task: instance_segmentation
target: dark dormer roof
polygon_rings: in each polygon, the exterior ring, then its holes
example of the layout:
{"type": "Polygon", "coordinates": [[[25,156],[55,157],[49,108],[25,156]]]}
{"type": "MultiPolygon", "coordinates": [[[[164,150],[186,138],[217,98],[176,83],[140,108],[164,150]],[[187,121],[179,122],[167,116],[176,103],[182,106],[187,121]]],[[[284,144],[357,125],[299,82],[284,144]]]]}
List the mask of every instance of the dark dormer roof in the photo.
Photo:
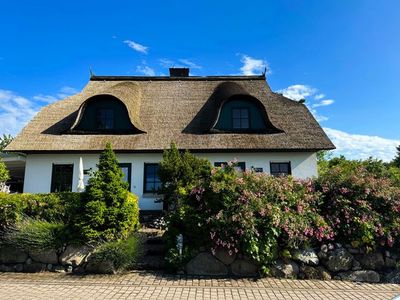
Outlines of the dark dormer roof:
{"type": "Polygon", "coordinates": [[[171,141],[175,142],[179,148],[205,152],[222,151],[311,151],[333,149],[333,145],[322,129],[304,104],[293,101],[271,91],[263,76],[220,76],[198,77],[146,77],[124,76],[93,76],[82,92],[44,107],[22,131],[7,148],[8,151],[33,152],[42,152],[65,151],[71,152],[88,151],[99,151],[104,149],[106,141],[111,141],[116,151],[138,152],[161,151],[169,146],[171,141]],[[102,134],[87,134],[83,135],[65,134],[77,120],[80,109],[85,101],[94,96],[103,94],[112,95],[123,102],[127,109],[132,124],[143,133],[118,135],[102,134]],[[223,101],[237,95],[243,95],[257,100],[264,109],[267,120],[278,131],[274,133],[229,133],[221,134],[210,131],[223,101]]]}

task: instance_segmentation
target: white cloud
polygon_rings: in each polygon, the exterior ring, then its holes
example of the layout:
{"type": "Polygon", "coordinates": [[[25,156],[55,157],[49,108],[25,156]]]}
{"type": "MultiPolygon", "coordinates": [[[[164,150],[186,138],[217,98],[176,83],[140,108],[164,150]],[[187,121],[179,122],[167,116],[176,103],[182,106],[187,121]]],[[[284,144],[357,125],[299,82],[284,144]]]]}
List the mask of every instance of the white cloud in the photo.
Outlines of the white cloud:
{"type": "Polygon", "coordinates": [[[330,99],[325,99],[327,100],[323,100],[318,103],[313,104],[313,107],[328,106],[334,103],[334,100],[330,99]]]}
{"type": "Polygon", "coordinates": [[[335,101],[332,99],[326,99],[322,100],[326,94],[318,93],[318,89],[317,89],[308,85],[299,84],[295,84],[288,87],[284,89],[278,90],[277,93],[279,93],[290,99],[297,101],[304,99],[308,99],[305,103],[309,109],[312,114],[313,114],[317,121],[322,122],[328,120],[329,118],[320,114],[315,108],[320,107],[332,105],[335,101]]]}
{"type": "Polygon", "coordinates": [[[182,63],[183,65],[193,69],[200,69],[203,67],[199,65],[198,65],[192,61],[188,59],[179,59],[178,61],[182,63]]]}
{"type": "Polygon", "coordinates": [[[292,85],[284,89],[278,90],[277,93],[280,93],[286,97],[289,98],[293,100],[301,100],[313,95],[318,91],[314,88],[307,85],[297,84],[296,85],[292,85]]]}
{"type": "Polygon", "coordinates": [[[57,101],[70,96],[79,92],[78,90],[72,87],[68,86],[63,86],[55,95],[41,94],[40,94],[33,96],[33,99],[41,102],[50,103],[57,101]]]}
{"type": "Polygon", "coordinates": [[[136,51],[141,53],[146,54],[148,53],[148,47],[135,42],[131,40],[125,40],[123,43],[127,44],[128,46],[136,51]]]}
{"type": "Polygon", "coordinates": [[[365,159],[371,157],[380,159],[384,161],[390,161],[396,156],[396,147],[400,144],[400,140],[387,139],[377,136],[371,136],[347,133],[339,130],[328,128],[324,128],[325,131],[337,148],[334,152],[337,155],[343,155],[350,159],[365,159]]]}
{"type": "Polygon", "coordinates": [[[26,125],[28,121],[32,119],[39,109],[39,106],[32,101],[20,96],[13,92],[8,90],[4,90],[0,89],[0,134],[10,134],[14,136],[26,125]]]}
{"type": "Polygon", "coordinates": [[[147,76],[155,76],[155,72],[154,69],[153,69],[146,65],[139,65],[138,67],[137,65],[136,71],[143,74],[147,76]]]}
{"type": "Polygon", "coordinates": [[[178,61],[174,61],[170,59],[166,58],[160,58],[159,61],[160,65],[165,68],[170,68],[172,67],[181,68],[200,69],[203,67],[199,65],[192,61],[193,60],[183,58],[179,59],[176,60],[178,61]]]}
{"type": "Polygon", "coordinates": [[[270,73],[270,69],[269,65],[267,61],[262,59],[256,59],[251,57],[247,55],[242,55],[241,60],[243,64],[243,65],[240,69],[240,70],[243,75],[254,75],[263,73],[266,70],[267,73],[270,73]]]}

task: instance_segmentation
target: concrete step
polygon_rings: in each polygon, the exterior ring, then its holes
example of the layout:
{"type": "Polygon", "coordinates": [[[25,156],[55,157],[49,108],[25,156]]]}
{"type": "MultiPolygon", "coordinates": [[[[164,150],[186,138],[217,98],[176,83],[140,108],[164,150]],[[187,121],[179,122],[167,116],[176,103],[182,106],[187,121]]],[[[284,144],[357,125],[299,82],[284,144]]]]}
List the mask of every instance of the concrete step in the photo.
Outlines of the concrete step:
{"type": "Polygon", "coordinates": [[[165,263],[164,256],[162,255],[144,255],[136,264],[136,268],[140,270],[161,270],[165,269],[165,263]]]}

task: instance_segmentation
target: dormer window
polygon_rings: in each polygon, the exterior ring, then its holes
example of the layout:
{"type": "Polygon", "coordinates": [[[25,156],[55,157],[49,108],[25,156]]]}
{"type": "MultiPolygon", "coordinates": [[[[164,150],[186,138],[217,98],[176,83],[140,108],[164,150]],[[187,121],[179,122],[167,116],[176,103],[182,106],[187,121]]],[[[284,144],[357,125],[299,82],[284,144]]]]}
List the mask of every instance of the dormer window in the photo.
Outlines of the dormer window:
{"type": "Polygon", "coordinates": [[[249,129],[250,127],[250,121],[249,112],[249,108],[232,108],[232,128],[235,129],[241,130],[242,129],[249,129]]]}
{"type": "Polygon", "coordinates": [[[111,108],[99,108],[97,111],[97,129],[102,130],[109,130],[114,128],[114,110],[111,108]]]}
{"type": "Polygon", "coordinates": [[[117,98],[111,95],[98,95],[90,98],[83,103],[80,109],[75,123],[71,128],[68,133],[73,134],[138,134],[143,132],[135,127],[131,121],[127,108],[123,102],[117,98]]]}

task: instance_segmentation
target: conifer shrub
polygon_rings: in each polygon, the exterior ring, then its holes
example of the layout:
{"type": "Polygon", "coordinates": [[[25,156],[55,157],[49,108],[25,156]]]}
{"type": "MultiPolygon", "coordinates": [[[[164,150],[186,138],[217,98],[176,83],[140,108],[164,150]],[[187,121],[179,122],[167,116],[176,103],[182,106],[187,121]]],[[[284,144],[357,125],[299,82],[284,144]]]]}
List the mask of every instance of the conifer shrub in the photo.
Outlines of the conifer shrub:
{"type": "Polygon", "coordinates": [[[83,239],[89,241],[108,241],[120,238],[126,238],[133,230],[137,229],[139,225],[138,216],[138,198],[128,191],[128,183],[123,181],[123,174],[118,164],[118,161],[110,143],[107,143],[106,149],[102,152],[97,166],[98,170],[94,172],[88,182],[82,201],[81,212],[76,223],[76,229],[81,232],[83,239]]]}

